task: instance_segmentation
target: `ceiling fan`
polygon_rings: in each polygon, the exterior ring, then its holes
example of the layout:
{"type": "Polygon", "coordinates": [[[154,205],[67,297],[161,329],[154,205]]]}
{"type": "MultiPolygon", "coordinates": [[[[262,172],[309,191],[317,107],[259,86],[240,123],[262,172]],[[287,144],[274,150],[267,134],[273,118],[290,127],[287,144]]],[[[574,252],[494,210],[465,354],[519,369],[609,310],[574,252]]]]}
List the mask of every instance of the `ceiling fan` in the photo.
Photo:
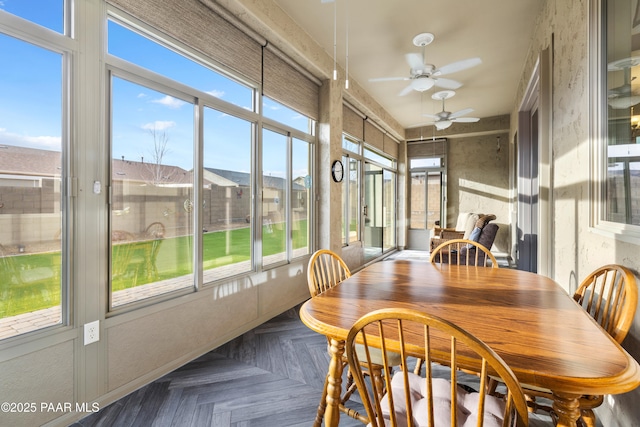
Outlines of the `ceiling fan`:
{"type": "Polygon", "coordinates": [[[445,89],[458,89],[463,84],[454,80],[439,77],[441,76],[464,70],[478,65],[482,62],[480,58],[471,58],[451,63],[442,67],[436,68],[435,65],[426,63],[424,59],[424,47],[430,44],[434,39],[434,35],[430,33],[421,33],[414,37],[413,44],[419,47],[423,47],[423,54],[411,53],[406,55],[406,59],[410,67],[410,73],[409,77],[388,77],[369,79],[370,82],[407,80],[412,82],[398,94],[402,96],[406,95],[413,90],[421,92],[428,90],[435,86],[445,89]]]}
{"type": "Polygon", "coordinates": [[[632,57],[615,61],[608,64],[607,71],[610,72],[623,71],[624,83],[620,86],[608,90],[607,96],[609,105],[614,109],[627,109],[639,103],[640,103],[640,95],[632,92],[632,83],[635,78],[631,76],[631,69],[639,65],[640,65],[640,57],[632,57]]]}
{"type": "Polygon", "coordinates": [[[445,110],[445,100],[454,96],[455,92],[451,90],[444,90],[436,93],[432,95],[432,99],[437,100],[442,100],[442,111],[434,115],[430,114],[422,114],[426,117],[434,119],[433,123],[438,130],[443,130],[448,128],[455,122],[463,122],[470,123],[479,121],[479,118],[469,117],[460,117],[472,112],[474,109],[468,108],[452,113],[445,110]]]}

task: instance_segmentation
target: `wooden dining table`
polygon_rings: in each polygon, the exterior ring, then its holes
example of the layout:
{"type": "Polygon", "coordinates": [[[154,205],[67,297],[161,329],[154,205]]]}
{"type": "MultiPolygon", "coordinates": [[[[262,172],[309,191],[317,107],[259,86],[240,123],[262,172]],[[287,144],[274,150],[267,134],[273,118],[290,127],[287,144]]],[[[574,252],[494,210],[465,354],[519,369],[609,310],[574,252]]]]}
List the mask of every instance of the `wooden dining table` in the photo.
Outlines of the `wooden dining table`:
{"type": "Polygon", "coordinates": [[[331,358],[328,375],[328,389],[326,402],[320,402],[318,424],[326,403],[325,426],[338,426],[344,344],[350,327],[364,314],[383,308],[411,308],[430,313],[450,321],[469,331],[496,351],[511,368],[521,383],[551,390],[554,398],[553,407],[560,427],[575,427],[580,415],[578,399],[583,394],[597,395],[616,394],[631,391],[640,385],[640,365],[585,312],[558,283],[545,276],[512,269],[457,266],[448,264],[438,265],[423,261],[389,260],[370,265],[336,286],[305,302],[300,309],[301,320],[309,329],[329,337],[331,358]]]}

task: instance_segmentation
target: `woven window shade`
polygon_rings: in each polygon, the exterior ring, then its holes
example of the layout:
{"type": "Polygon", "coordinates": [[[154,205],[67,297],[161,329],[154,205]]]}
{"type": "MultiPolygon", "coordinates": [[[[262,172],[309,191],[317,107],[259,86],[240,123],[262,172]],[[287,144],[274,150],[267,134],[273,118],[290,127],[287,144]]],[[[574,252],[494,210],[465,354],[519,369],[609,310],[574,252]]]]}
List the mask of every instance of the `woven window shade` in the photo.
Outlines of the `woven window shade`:
{"type": "Polygon", "coordinates": [[[284,59],[284,56],[276,49],[268,45],[264,50],[264,74],[263,89],[264,95],[269,97],[311,118],[317,120],[319,116],[319,83],[305,76],[305,72],[284,59]]]}
{"type": "Polygon", "coordinates": [[[144,0],[106,0],[111,4],[118,7],[149,25],[163,32],[185,44],[199,51],[244,76],[256,82],[260,82],[261,76],[262,49],[259,43],[206,6],[197,0],[164,1],[144,0]]]}
{"type": "Polygon", "coordinates": [[[398,143],[396,140],[385,134],[383,140],[384,152],[392,157],[392,158],[397,159],[398,157],[398,143]]]}
{"type": "Polygon", "coordinates": [[[364,141],[369,145],[376,148],[381,151],[384,151],[384,136],[383,132],[369,121],[365,121],[364,126],[364,141]]]}
{"type": "Polygon", "coordinates": [[[427,157],[443,155],[446,153],[446,147],[447,139],[436,139],[438,140],[413,141],[407,144],[407,157],[427,157]]]}
{"type": "Polygon", "coordinates": [[[363,118],[357,113],[354,110],[343,104],[343,131],[348,134],[360,140],[364,140],[363,118]]]}

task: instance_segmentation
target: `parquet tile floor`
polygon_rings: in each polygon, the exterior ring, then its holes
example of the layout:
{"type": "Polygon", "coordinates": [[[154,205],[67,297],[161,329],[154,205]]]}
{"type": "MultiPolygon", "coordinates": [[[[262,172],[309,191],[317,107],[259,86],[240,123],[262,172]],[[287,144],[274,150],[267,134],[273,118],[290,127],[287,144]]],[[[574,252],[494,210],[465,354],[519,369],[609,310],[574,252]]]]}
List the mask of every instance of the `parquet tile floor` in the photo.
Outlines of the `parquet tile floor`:
{"type": "MultiPolygon", "coordinates": [[[[329,362],[325,337],[313,332],[300,322],[297,307],[278,316],[249,332],[216,349],[73,424],[72,427],[111,426],[159,426],[266,427],[311,426],[315,416],[329,362]]],[[[548,416],[533,415],[530,425],[534,427],[553,426],[548,416]]],[[[364,426],[360,422],[342,415],[340,426],[364,426]]],[[[356,392],[349,405],[362,411],[356,392]]]]}

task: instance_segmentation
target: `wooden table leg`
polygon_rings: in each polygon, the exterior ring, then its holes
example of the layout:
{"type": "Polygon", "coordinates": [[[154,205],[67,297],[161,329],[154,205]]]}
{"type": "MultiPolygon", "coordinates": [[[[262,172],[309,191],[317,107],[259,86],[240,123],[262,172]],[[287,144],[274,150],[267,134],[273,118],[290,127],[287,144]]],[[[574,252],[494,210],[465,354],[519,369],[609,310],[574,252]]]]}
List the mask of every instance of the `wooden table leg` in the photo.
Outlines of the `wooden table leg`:
{"type": "Polygon", "coordinates": [[[337,427],[339,423],[340,413],[339,409],[342,387],[342,375],[343,365],[342,360],[345,349],[345,342],[333,339],[330,339],[330,350],[331,358],[327,380],[326,407],[324,418],[326,427],[337,427]]]}
{"type": "Polygon", "coordinates": [[[580,417],[579,400],[579,395],[568,394],[564,393],[559,393],[553,392],[553,410],[558,418],[556,427],[576,427],[580,417]]]}

